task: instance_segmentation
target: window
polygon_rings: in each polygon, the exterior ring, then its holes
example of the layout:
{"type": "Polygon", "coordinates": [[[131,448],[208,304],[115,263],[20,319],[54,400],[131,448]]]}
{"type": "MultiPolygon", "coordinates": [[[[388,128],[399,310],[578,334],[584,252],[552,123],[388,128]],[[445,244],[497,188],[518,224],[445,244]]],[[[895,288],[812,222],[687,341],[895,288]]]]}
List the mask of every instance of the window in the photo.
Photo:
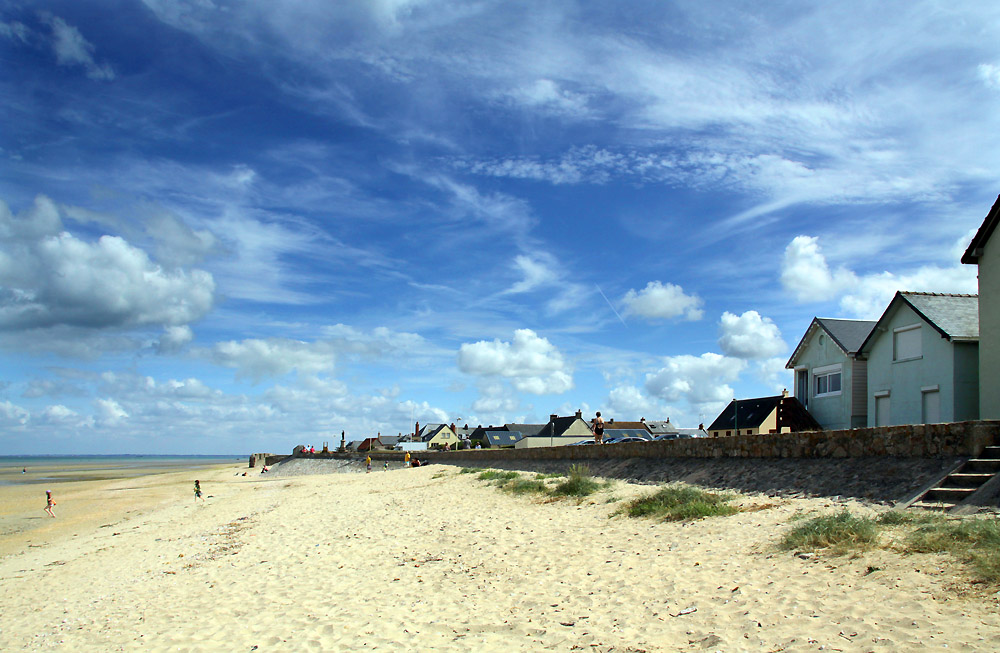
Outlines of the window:
{"type": "Polygon", "coordinates": [[[912,325],[895,329],[893,333],[893,361],[901,361],[914,359],[922,357],[922,352],[921,329],[920,325],[912,325]]]}
{"type": "Polygon", "coordinates": [[[840,395],[842,387],[842,369],[840,365],[833,365],[813,369],[814,383],[814,396],[819,397],[823,396],[840,395]]]}

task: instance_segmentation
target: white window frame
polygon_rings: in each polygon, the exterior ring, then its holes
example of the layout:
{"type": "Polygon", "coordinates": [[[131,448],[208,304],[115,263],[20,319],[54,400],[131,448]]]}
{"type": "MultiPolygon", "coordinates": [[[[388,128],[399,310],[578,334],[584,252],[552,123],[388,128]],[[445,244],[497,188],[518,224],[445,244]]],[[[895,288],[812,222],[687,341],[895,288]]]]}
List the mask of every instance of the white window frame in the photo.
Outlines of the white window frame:
{"type": "Polygon", "coordinates": [[[922,358],[922,337],[921,324],[918,323],[893,329],[893,340],[892,344],[893,348],[893,362],[901,362],[920,359],[922,358]],[[917,347],[919,352],[915,355],[904,357],[900,357],[898,350],[898,335],[910,331],[918,331],[917,347]]]}
{"type": "Polygon", "coordinates": [[[813,396],[817,398],[836,396],[841,395],[843,390],[843,375],[842,364],[835,364],[812,369],[812,384],[813,396]],[[829,388],[829,381],[831,376],[840,376],[839,382],[840,388],[835,391],[818,392],[819,388],[820,379],[826,377],[827,388],[829,388]]]}

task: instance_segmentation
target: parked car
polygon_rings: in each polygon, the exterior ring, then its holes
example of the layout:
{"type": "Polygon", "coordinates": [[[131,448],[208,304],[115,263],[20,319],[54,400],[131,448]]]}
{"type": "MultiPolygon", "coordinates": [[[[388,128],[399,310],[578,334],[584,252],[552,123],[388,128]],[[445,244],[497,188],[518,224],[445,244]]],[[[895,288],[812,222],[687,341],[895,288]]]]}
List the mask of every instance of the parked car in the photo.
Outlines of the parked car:
{"type": "Polygon", "coordinates": [[[635,436],[625,436],[623,437],[614,437],[603,440],[604,444],[614,444],[632,442],[643,442],[647,441],[646,439],[641,437],[635,436]]]}
{"type": "Polygon", "coordinates": [[[662,434],[654,437],[652,441],[660,441],[678,439],[679,435],[678,433],[668,433],[662,434]]]}
{"type": "Polygon", "coordinates": [[[566,446],[591,445],[595,442],[591,439],[585,439],[587,440],[583,440],[572,443],[566,446]]]}

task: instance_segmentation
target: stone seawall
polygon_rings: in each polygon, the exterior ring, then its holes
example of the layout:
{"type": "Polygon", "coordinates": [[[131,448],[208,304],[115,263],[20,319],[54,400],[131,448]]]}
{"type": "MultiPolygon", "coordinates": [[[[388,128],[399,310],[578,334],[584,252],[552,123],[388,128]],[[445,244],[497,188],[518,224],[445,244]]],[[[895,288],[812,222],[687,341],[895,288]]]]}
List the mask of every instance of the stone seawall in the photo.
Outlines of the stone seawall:
{"type": "MultiPolygon", "coordinates": [[[[584,464],[597,476],[653,483],[682,481],[707,487],[782,495],[844,496],[883,502],[896,502],[950,471],[963,460],[979,455],[985,446],[1000,442],[1000,421],[976,421],[945,424],[897,426],[862,429],[694,439],[603,445],[418,452],[412,456],[431,463],[544,472],[565,472],[572,464],[584,464]]],[[[402,461],[404,452],[371,452],[373,462],[402,461]]],[[[322,457],[338,460],[363,459],[367,454],[338,453],[322,457]]],[[[303,456],[314,460],[321,454],[303,456]]]]}

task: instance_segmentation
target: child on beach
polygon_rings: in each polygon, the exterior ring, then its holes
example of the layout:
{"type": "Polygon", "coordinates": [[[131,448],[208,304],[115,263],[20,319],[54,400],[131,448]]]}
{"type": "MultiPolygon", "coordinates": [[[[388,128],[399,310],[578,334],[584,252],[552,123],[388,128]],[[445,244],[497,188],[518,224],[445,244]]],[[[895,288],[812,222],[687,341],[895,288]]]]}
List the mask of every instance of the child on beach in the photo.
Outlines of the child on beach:
{"type": "Polygon", "coordinates": [[[194,480],[194,490],[195,500],[201,499],[203,502],[205,498],[203,498],[199,480],[194,480]]]}
{"type": "Polygon", "coordinates": [[[44,510],[49,515],[54,518],[55,516],[52,509],[56,504],[51,495],[51,491],[46,491],[47,504],[44,510]]]}
{"type": "Polygon", "coordinates": [[[384,471],[388,471],[389,468],[388,461],[385,461],[384,466],[384,471]]]}
{"type": "Polygon", "coordinates": [[[367,473],[370,473],[372,468],[372,460],[370,456],[370,455],[366,457],[366,461],[367,473]]]}

